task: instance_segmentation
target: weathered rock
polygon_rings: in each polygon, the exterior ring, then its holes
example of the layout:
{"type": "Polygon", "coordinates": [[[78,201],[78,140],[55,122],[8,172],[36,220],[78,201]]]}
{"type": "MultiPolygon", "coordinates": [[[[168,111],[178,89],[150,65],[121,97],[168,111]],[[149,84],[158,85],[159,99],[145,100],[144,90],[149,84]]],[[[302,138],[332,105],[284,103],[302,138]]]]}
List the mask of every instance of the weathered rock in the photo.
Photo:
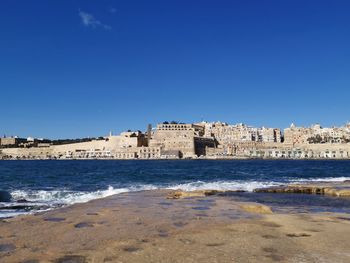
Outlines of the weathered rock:
{"type": "Polygon", "coordinates": [[[86,258],[82,256],[78,255],[68,255],[64,256],[53,261],[56,263],[84,263],[86,262],[86,258]]]}
{"type": "Polygon", "coordinates": [[[211,195],[216,194],[211,192],[202,190],[197,190],[199,191],[192,191],[188,192],[184,191],[175,191],[168,194],[167,199],[176,199],[192,197],[203,197],[207,195],[211,195]],[[207,193],[209,194],[206,194],[207,193]]]}
{"type": "Polygon", "coordinates": [[[202,197],[216,195],[224,195],[232,193],[242,192],[246,192],[243,190],[205,190],[187,191],[177,190],[168,194],[167,199],[177,199],[193,197],[202,197]]]}
{"type": "Polygon", "coordinates": [[[300,184],[280,186],[266,188],[262,188],[254,189],[254,192],[261,193],[292,193],[315,194],[325,195],[340,196],[349,196],[350,198],[350,188],[348,184],[328,184],[324,183],[326,184],[321,184],[317,185],[311,184],[300,185],[300,184]]]}
{"type": "Polygon", "coordinates": [[[239,208],[247,212],[253,213],[264,214],[271,214],[273,213],[270,207],[265,205],[259,204],[252,204],[248,203],[246,204],[242,204],[238,207],[241,207],[239,208]]]}

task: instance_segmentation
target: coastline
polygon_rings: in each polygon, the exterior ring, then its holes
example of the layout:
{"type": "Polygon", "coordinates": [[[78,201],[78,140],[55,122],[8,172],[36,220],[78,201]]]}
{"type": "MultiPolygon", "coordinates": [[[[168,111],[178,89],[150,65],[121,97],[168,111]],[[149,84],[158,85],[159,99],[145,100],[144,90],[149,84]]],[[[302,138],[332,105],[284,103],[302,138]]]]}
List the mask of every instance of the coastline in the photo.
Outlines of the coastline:
{"type": "Polygon", "coordinates": [[[260,208],[265,206],[254,202],[241,200],[238,196],[232,196],[231,193],[218,192],[208,195],[202,193],[178,199],[169,199],[175,190],[149,190],[151,191],[129,192],[111,196],[32,215],[20,216],[0,221],[0,261],[9,262],[213,262],[321,262],[350,262],[350,245],[347,241],[350,233],[350,217],[347,213],[301,211],[297,212],[289,208],[281,210],[276,206],[272,206],[272,213],[260,208]],[[243,209],[248,206],[253,208],[243,209]]]}
{"type": "Polygon", "coordinates": [[[313,161],[311,160],[320,161],[350,161],[350,158],[293,158],[269,158],[247,157],[212,158],[204,157],[206,158],[172,158],[164,159],[166,158],[142,159],[137,158],[131,159],[127,159],[105,158],[77,158],[73,159],[55,158],[35,158],[13,159],[15,158],[9,159],[0,159],[0,163],[2,161],[81,161],[90,161],[94,160],[109,161],[115,160],[113,161],[185,161],[192,160],[190,161],[201,160],[209,161],[236,160],[255,160],[278,161],[284,160],[297,161],[313,161]]]}

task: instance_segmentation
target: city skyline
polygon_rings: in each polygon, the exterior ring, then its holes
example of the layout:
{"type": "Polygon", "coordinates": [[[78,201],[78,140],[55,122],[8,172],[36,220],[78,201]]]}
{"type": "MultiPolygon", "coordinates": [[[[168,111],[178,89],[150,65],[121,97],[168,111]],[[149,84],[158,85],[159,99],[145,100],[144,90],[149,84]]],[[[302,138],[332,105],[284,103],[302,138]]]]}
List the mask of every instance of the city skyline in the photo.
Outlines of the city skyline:
{"type": "Polygon", "coordinates": [[[298,123],[292,122],[286,127],[266,126],[255,126],[248,123],[243,122],[239,122],[231,123],[221,120],[213,121],[202,120],[197,122],[187,122],[177,121],[171,120],[173,121],[165,121],[154,123],[148,123],[147,126],[140,129],[134,129],[130,127],[124,130],[114,129],[110,129],[103,133],[95,135],[88,136],[68,137],[48,137],[28,135],[8,134],[1,134],[0,138],[22,138],[45,139],[53,140],[68,139],[91,138],[99,138],[119,134],[123,132],[135,132],[139,131],[147,133],[148,127],[150,126],[152,130],[156,129],[157,125],[162,124],[205,124],[203,123],[210,124],[216,124],[221,123],[232,127],[241,125],[245,126],[249,128],[258,129],[268,128],[275,129],[279,129],[283,135],[285,129],[292,128],[290,127],[301,128],[305,129],[312,128],[318,125],[322,129],[342,128],[346,127],[350,127],[350,122],[347,121],[339,125],[327,126],[322,125],[322,123],[314,122],[309,125],[299,125],[298,123]]]}
{"type": "Polygon", "coordinates": [[[293,122],[300,126],[308,126],[314,123],[320,123],[324,126],[340,126],[350,119],[349,89],[350,55],[350,43],[348,11],[350,4],[346,1],[331,4],[327,1],[280,1],[260,2],[204,1],[200,3],[184,1],[147,1],[127,2],[109,1],[87,2],[82,0],[53,2],[42,1],[28,2],[15,0],[0,2],[0,58],[1,113],[0,134],[54,138],[74,138],[101,135],[112,129],[117,133],[129,129],[144,130],[148,123],[156,123],[163,120],[178,120],[188,123],[204,120],[224,120],[229,123],[247,123],[257,127],[264,126],[285,128],[293,122]]]}
{"type": "Polygon", "coordinates": [[[349,158],[350,148],[350,123],[342,127],[322,127],[319,123],[308,127],[298,127],[293,124],[283,130],[273,127],[253,127],[241,123],[232,125],[221,122],[178,123],[174,121],[168,122],[158,123],[154,129],[149,125],[146,132],[128,130],[115,135],[111,133],[107,136],[88,138],[49,140],[31,137],[25,138],[12,137],[6,138],[0,138],[0,159],[43,159],[47,160],[56,159],[171,159],[222,158],[226,159],[239,158],[258,158],[319,159],[328,158],[343,159],[349,158]]]}

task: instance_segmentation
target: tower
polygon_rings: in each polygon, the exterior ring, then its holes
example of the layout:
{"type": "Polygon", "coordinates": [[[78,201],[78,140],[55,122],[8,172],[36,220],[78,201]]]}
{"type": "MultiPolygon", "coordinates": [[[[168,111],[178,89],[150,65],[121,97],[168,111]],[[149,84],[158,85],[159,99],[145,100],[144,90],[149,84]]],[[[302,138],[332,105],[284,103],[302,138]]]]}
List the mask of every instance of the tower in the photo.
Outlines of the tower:
{"type": "Polygon", "coordinates": [[[147,141],[148,147],[150,144],[151,137],[152,125],[150,124],[148,124],[147,131],[147,141]]]}

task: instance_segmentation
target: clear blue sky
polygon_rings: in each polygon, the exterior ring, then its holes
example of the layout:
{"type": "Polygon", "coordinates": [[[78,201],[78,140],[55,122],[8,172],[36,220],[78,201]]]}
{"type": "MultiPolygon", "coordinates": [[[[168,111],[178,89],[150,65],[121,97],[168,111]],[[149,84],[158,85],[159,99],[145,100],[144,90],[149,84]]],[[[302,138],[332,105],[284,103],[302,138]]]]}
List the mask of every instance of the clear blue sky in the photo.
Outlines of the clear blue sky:
{"type": "Polygon", "coordinates": [[[350,119],[350,1],[293,0],[257,1],[210,0],[136,1],[37,0],[33,1],[1,0],[0,5],[0,67],[1,111],[0,134],[54,138],[68,138],[104,135],[110,130],[117,132],[129,129],[145,130],[148,123],[176,120],[186,122],[222,120],[231,123],[242,122],[257,126],[287,127],[292,121],[299,125],[308,125],[318,121],[325,126],[343,124],[350,119]]]}

